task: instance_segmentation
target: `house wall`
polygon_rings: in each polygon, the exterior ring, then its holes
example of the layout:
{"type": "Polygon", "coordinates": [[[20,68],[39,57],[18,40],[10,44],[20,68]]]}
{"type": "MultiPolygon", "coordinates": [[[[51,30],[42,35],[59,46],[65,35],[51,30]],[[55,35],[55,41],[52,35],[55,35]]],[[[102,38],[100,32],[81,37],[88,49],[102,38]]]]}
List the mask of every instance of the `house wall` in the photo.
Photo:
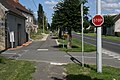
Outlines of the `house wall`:
{"type": "Polygon", "coordinates": [[[4,11],[6,10],[4,6],[2,6],[1,2],[0,4],[0,50],[6,49],[5,48],[5,15],[4,11]]]}
{"type": "Polygon", "coordinates": [[[107,27],[107,35],[113,36],[114,34],[114,27],[107,27]]]}
{"type": "Polygon", "coordinates": [[[27,13],[21,13],[27,18],[26,21],[26,25],[25,25],[26,27],[26,31],[28,35],[29,40],[30,40],[30,36],[31,30],[32,30],[34,29],[33,24],[33,16],[27,13]]]}
{"type": "Polygon", "coordinates": [[[120,19],[118,19],[115,23],[115,27],[114,32],[120,32],[120,19]]]}
{"type": "Polygon", "coordinates": [[[10,42],[10,40],[9,35],[11,31],[14,31],[14,36],[15,34],[14,40],[15,38],[14,47],[15,47],[19,45],[21,45],[26,42],[26,36],[25,23],[25,19],[22,18],[13,14],[9,13],[8,12],[7,19],[7,33],[8,31],[7,36],[8,34],[7,39],[8,37],[7,42],[7,48],[10,47],[11,47],[10,42]]]}

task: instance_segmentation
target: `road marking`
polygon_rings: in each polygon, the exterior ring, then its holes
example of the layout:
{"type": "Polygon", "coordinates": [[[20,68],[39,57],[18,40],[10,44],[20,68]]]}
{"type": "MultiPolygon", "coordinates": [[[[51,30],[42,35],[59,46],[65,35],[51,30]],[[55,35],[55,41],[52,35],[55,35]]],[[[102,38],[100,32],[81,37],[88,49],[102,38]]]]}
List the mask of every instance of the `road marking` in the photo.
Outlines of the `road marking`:
{"type": "Polygon", "coordinates": [[[36,60],[32,59],[34,60],[26,59],[20,59],[18,60],[23,60],[35,62],[47,63],[53,65],[59,65],[57,66],[63,65],[67,65],[69,63],[60,63],[48,61],[40,60],[36,60]]]}
{"type": "Polygon", "coordinates": [[[37,51],[48,51],[48,49],[37,49],[37,51]]]}
{"type": "Polygon", "coordinates": [[[1,54],[6,54],[6,55],[10,54],[11,55],[15,55],[17,53],[8,53],[4,52],[1,54]]]}
{"type": "MultiPolygon", "coordinates": [[[[114,57],[112,58],[116,59],[120,60],[120,54],[114,52],[104,49],[102,49],[102,53],[107,54],[109,56],[114,57]]],[[[109,43],[120,46],[120,44],[118,44],[110,42],[102,41],[107,43],[111,44],[109,43]]],[[[97,46],[89,42],[85,42],[85,43],[90,44],[94,46],[97,46]]],[[[89,38],[89,39],[94,40],[96,39],[89,38]]]]}
{"type": "Polygon", "coordinates": [[[109,56],[114,57],[112,58],[116,59],[120,60],[120,54],[110,51],[106,50],[107,49],[102,49],[102,51],[103,53],[108,55],[109,56]]]}
{"type": "Polygon", "coordinates": [[[62,66],[63,65],[67,65],[67,63],[62,63],[50,62],[51,65],[62,66]]]}

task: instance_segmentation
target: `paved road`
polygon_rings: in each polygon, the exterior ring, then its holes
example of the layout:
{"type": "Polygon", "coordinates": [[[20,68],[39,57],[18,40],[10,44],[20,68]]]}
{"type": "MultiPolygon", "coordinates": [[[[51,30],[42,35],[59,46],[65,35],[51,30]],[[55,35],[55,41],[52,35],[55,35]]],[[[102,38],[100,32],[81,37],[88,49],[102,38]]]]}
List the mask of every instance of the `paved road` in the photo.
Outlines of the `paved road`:
{"type": "MultiPolygon", "coordinates": [[[[102,39],[102,47],[107,50],[120,54],[120,41],[115,41],[106,39],[102,39]]],[[[85,36],[84,34],[84,41],[91,44],[96,45],[96,37],[85,36]]],[[[79,34],[77,34],[73,33],[73,37],[80,39],[81,39],[81,35],[79,34]]]]}
{"type": "MultiPolygon", "coordinates": [[[[2,53],[2,55],[12,58],[13,58],[21,60],[25,60],[34,61],[36,62],[36,66],[37,70],[36,71],[34,75],[33,73],[33,76],[35,80],[65,80],[64,77],[63,73],[64,71],[64,67],[59,65],[68,63],[72,63],[74,62],[81,63],[81,53],[79,52],[70,53],[62,52],[58,50],[57,45],[54,38],[53,40],[50,35],[46,41],[33,41],[33,43],[26,47],[20,48],[22,49],[12,50],[8,50],[2,53]]],[[[103,64],[106,65],[114,66],[116,67],[120,67],[120,61],[118,59],[114,59],[114,58],[107,55],[108,54],[103,54],[103,64]]],[[[96,56],[95,52],[90,52],[92,53],[85,53],[85,63],[94,64],[96,63],[96,56]]]]}

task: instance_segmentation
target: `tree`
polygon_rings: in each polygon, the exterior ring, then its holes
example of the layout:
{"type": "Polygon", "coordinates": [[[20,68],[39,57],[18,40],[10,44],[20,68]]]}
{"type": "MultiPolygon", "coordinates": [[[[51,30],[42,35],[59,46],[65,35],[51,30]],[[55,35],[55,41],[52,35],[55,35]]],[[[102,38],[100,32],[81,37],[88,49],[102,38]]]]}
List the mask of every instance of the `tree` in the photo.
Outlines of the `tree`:
{"type": "MultiPolygon", "coordinates": [[[[63,0],[57,4],[55,8],[56,9],[53,15],[52,22],[52,27],[56,28],[54,29],[61,28],[62,28],[63,32],[66,28],[68,32],[68,48],[71,48],[71,44],[72,34],[71,35],[72,28],[75,32],[76,31],[80,30],[81,20],[80,4],[82,2],[79,0],[63,0]]],[[[88,7],[84,6],[84,17],[86,17],[88,13],[88,9],[89,11],[88,7]]],[[[83,4],[84,4],[88,1],[84,0],[83,4]]]]}
{"type": "Polygon", "coordinates": [[[44,13],[43,8],[41,4],[39,4],[38,11],[38,24],[39,28],[42,28],[43,20],[44,13]]]}
{"type": "Polygon", "coordinates": [[[104,16],[104,22],[102,26],[103,28],[103,35],[107,35],[107,28],[112,27],[114,26],[115,22],[116,21],[114,21],[112,16],[104,16]]]}

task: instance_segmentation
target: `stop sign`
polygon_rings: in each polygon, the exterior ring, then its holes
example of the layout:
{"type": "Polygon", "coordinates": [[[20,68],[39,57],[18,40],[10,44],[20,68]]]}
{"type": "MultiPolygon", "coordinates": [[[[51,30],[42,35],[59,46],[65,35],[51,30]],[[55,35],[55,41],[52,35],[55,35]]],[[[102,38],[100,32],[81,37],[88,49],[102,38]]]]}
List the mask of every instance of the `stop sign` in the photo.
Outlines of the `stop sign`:
{"type": "Polygon", "coordinates": [[[95,15],[92,19],[92,23],[96,26],[100,26],[104,23],[104,19],[102,15],[95,15]]]}

